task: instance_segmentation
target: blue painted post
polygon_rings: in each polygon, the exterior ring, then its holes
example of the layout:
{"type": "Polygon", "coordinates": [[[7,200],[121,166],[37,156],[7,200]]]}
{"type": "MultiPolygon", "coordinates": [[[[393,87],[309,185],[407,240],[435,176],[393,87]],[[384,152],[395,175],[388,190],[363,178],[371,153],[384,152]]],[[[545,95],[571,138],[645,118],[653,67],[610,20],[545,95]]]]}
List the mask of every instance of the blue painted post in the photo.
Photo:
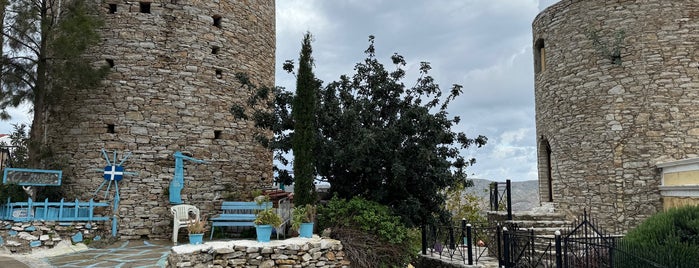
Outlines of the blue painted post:
{"type": "Polygon", "coordinates": [[[44,213],[43,218],[44,220],[48,220],[48,212],[49,208],[48,203],[48,198],[46,198],[44,202],[44,213]]]}
{"type": "Polygon", "coordinates": [[[182,204],[181,193],[184,186],[184,160],[188,160],[197,163],[206,163],[205,161],[184,155],[179,151],[174,152],[175,162],[175,168],[173,180],[171,182],[169,188],[169,199],[171,204],[182,204]]]}
{"type": "Polygon", "coordinates": [[[89,202],[89,213],[88,218],[89,216],[89,222],[92,222],[93,218],[94,206],[94,199],[90,199],[89,202]]]}
{"type": "Polygon", "coordinates": [[[61,221],[63,217],[64,209],[64,199],[63,197],[60,201],[59,210],[58,220],[61,221]]]}
{"type": "Polygon", "coordinates": [[[76,197],[74,205],[74,217],[73,217],[74,219],[78,218],[79,214],[78,215],[79,205],[79,201],[76,197]]]}
{"type": "Polygon", "coordinates": [[[33,212],[33,202],[31,198],[28,198],[27,207],[27,209],[26,220],[30,220],[34,217],[33,212]]]}
{"type": "Polygon", "coordinates": [[[114,202],[113,210],[112,225],[112,237],[116,237],[117,233],[117,225],[118,227],[117,220],[117,214],[118,204],[120,200],[120,197],[117,189],[117,194],[115,195],[114,202]]]}

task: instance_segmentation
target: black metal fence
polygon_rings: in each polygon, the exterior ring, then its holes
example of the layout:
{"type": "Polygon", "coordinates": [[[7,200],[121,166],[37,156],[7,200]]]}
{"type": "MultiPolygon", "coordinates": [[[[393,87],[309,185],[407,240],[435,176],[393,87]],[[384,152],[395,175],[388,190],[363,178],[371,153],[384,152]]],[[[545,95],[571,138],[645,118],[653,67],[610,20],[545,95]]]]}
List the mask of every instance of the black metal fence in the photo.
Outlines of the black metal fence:
{"type": "Polygon", "coordinates": [[[519,230],[515,228],[509,230],[505,226],[502,231],[503,243],[502,254],[499,255],[499,264],[505,267],[562,267],[554,265],[559,261],[561,247],[561,236],[559,231],[554,237],[544,236],[536,236],[533,230],[519,230]]]}
{"type": "Polygon", "coordinates": [[[490,226],[486,223],[477,223],[469,224],[464,220],[455,224],[422,226],[422,254],[434,256],[438,258],[470,265],[488,262],[497,263],[499,267],[553,267],[557,268],[566,267],[602,268],[627,267],[639,268],[644,267],[655,267],[659,268],[664,266],[642,258],[642,254],[627,249],[620,236],[606,235],[592,223],[585,210],[581,222],[573,223],[570,227],[549,234],[535,233],[534,229],[524,229],[510,223],[505,226],[490,226]]]}
{"type": "Polygon", "coordinates": [[[584,212],[583,220],[570,228],[558,231],[553,234],[535,234],[533,230],[520,229],[515,226],[504,227],[502,233],[503,247],[502,254],[498,254],[500,266],[509,267],[589,267],[593,268],[616,267],[663,267],[663,266],[640,257],[641,254],[627,250],[620,236],[614,236],[606,235],[589,220],[586,212],[584,212]]]}
{"type": "Polygon", "coordinates": [[[489,187],[490,199],[489,197],[490,209],[492,211],[507,211],[507,220],[512,220],[512,205],[511,184],[511,180],[507,180],[504,183],[500,182],[492,182],[489,187]]]}
{"type": "Polygon", "coordinates": [[[496,260],[498,243],[501,242],[499,230],[499,226],[490,227],[485,223],[477,223],[471,224],[463,219],[460,223],[447,225],[433,225],[423,226],[422,232],[423,236],[422,247],[422,254],[436,256],[453,261],[460,261],[464,264],[472,265],[487,260],[496,260]]]}

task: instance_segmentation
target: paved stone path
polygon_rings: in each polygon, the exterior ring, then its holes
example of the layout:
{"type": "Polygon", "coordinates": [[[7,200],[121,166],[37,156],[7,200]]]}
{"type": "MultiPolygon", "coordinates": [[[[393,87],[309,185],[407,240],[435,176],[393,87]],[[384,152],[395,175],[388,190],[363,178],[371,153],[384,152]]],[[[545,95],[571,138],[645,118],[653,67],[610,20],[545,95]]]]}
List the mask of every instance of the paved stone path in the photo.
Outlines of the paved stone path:
{"type": "Polygon", "coordinates": [[[31,267],[26,264],[21,262],[11,257],[1,256],[0,257],[0,267],[7,268],[29,268],[31,267]]]}
{"type": "Polygon", "coordinates": [[[422,255],[423,257],[441,261],[442,262],[451,264],[456,267],[469,267],[496,268],[500,267],[499,266],[497,257],[488,256],[487,248],[475,247],[474,250],[475,255],[473,257],[474,265],[468,265],[466,259],[465,253],[465,248],[462,248],[463,251],[455,251],[450,254],[445,250],[440,254],[436,252],[429,250],[426,255],[422,255]]]}
{"type": "Polygon", "coordinates": [[[122,268],[153,267],[165,267],[172,243],[166,240],[158,241],[134,240],[132,241],[120,241],[109,247],[105,248],[95,249],[91,248],[80,252],[45,258],[45,261],[54,267],[78,268],[89,267],[118,267],[122,268]]]}

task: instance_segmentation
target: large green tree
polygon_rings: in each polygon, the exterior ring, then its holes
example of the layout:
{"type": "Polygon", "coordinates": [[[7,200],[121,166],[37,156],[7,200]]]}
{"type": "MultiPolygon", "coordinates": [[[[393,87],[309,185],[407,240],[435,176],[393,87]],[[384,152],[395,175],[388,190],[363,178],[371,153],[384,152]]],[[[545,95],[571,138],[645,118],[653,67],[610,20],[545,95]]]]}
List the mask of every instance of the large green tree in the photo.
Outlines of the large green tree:
{"type": "Polygon", "coordinates": [[[291,139],[293,156],[294,186],[294,201],[295,205],[299,206],[316,203],[316,196],[314,183],[315,177],[314,149],[317,131],[316,120],[316,108],[318,92],[321,82],[316,79],[313,70],[312,46],[311,45],[312,37],[310,33],[306,33],[303,38],[299,61],[299,66],[296,78],[296,94],[293,100],[292,109],[292,118],[294,122],[294,129],[291,139]]]}
{"type": "Polygon", "coordinates": [[[41,152],[46,150],[46,135],[50,130],[46,129],[46,122],[50,114],[51,107],[61,101],[61,93],[66,90],[95,87],[107,73],[108,67],[93,68],[91,61],[83,57],[88,48],[100,41],[96,30],[103,24],[96,15],[93,2],[82,0],[14,0],[2,2],[5,18],[2,30],[3,46],[1,65],[0,118],[8,119],[7,107],[17,107],[25,101],[33,105],[33,120],[30,133],[29,162],[30,167],[40,167],[42,157],[41,152]]]}
{"type": "MultiPolygon", "coordinates": [[[[365,60],[355,65],[356,74],[349,76],[345,75],[317,91],[318,99],[315,115],[317,130],[314,149],[315,167],[318,177],[330,183],[332,192],[345,199],[358,196],[389,206],[411,226],[430,221],[437,217],[444,221],[450,220],[449,213],[444,208],[446,190],[460,185],[469,185],[465,172],[466,167],[474,163],[476,159],[465,159],[460,152],[471,146],[481,147],[486,144],[487,138],[483,136],[469,138],[463,133],[451,129],[460,122],[460,117],[450,117],[447,111],[450,102],[462,93],[462,86],[454,84],[446,97],[429,73],[431,68],[428,62],[420,63],[420,73],[412,88],[404,84],[406,60],[396,53],[391,58],[396,70],[389,71],[375,58],[374,37],[370,36],[365,60]]],[[[280,89],[258,88],[250,83],[246,76],[240,75],[240,83],[256,92],[247,104],[253,107],[274,91],[277,100],[266,102],[273,105],[272,114],[254,108],[254,116],[257,127],[273,129],[275,134],[273,139],[262,138],[263,143],[277,151],[275,158],[285,165],[284,153],[289,151],[291,138],[295,132],[296,122],[289,117],[290,101],[297,98],[280,89]]],[[[230,111],[245,119],[243,107],[235,106],[230,111]]],[[[288,71],[294,69],[290,61],[283,68],[288,71]]],[[[280,176],[286,174],[280,169],[280,176]]]]}
{"type": "Polygon", "coordinates": [[[462,86],[454,84],[446,97],[428,73],[431,68],[428,62],[420,62],[420,76],[411,88],[404,84],[406,60],[396,53],[391,58],[396,70],[389,71],[375,58],[374,37],[370,36],[365,60],[355,65],[356,73],[352,76],[341,76],[339,80],[328,84],[321,93],[318,117],[321,132],[317,155],[316,166],[321,177],[331,183],[331,191],[343,197],[361,196],[389,206],[406,220],[407,225],[416,225],[431,219],[435,212],[444,220],[449,218],[443,207],[445,200],[444,189],[467,180],[464,169],[476,159],[465,159],[461,154],[461,150],[473,145],[480,147],[488,141],[486,137],[469,138],[464,133],[452,131],[452,127],[459,123],[460,117],[449,117],[447,110],[449,103],[462,92],[462,86]]]}

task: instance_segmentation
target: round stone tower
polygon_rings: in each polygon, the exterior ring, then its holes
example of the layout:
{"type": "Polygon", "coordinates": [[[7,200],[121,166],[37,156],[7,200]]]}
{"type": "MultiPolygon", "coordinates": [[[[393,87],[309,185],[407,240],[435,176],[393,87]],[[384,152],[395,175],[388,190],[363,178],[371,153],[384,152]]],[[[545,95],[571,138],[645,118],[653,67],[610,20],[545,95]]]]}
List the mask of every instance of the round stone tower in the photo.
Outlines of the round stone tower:
{"type": "Polygon", "coordinates": [[[600,221],[601,228],[622,233],[662,208],[660,190],[661,178],[657,163],[666,161],[696,157],[699,142],[699,1],[627,0],[562,0],[539,14],[533,22],[533,41],[535,65],[535,87],[540,197],[542,202],[553,202],[557,210],[576,217],[586,208],[600,221]]]}
{"type": "Polygon", "coordinates": [[[174,152],[179,151],[207,162],[203,164],[184,161],[184,187],[181,192],[183,202],[197,206],[206,217],[213,216],[222,198],[245,195],[253,189],[272,184],[272,155],[255,141],[253,122],[235,119],[229,110],[235,104],[244,106],[250,91],[242,89],[234,74],[245,72],[256,85],[274,86],[275,48],[275,2],[268,0],[245,0],[241,1],[157,0],[128,1],[106,0],[99,3],[99,14],[105,23],[101,30],[102,43],[87,56],[97,63],[111,66],[111,71],[101,87],[83,91],[71,91],[53,110],[48,122],[47,138],[64,172],[64,190],[66,196],[84,199],[104,197],[104,190],[94,194],[103,180],[101,173],[95,170],[107,166],[100,150],[105,147],[111,159],[115,150],[119,152],[118,160],[127,152],[133,153],[124,164],[127,171],[139,174],[125,177],[119,184],[121,199],[118,211],[119,233],[122,238],[169,237],[172,228],[168,187],[174,175],[174,152]]]}

